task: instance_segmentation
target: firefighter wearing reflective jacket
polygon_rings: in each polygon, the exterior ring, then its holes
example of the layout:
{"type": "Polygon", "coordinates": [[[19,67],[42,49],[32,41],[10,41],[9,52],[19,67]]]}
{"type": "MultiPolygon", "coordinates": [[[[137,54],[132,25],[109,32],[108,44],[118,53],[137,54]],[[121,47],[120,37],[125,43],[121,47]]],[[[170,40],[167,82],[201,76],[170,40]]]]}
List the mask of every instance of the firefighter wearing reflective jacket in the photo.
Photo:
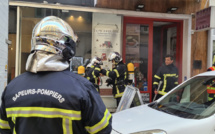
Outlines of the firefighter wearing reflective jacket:
{"type": "Polygon", "coordinates": [[[96,88],[99,93],[100,91],[99,86],[100,78],[99,78],[101,71],[101,65],[103,65],[103,63],[101,59],[102,58],[95,57],[91,60],[90,64],[91,66],[87,72],[86,77],[89,81],[93,83],[93,84],[96,88]]]}
{"type": "Polygon", "coordinates": [[[112,61],[113,66],[114,66],[112,70],[106,70],[102,69],[101,73],[109,77],[106,82],[108,86],[109,85],[113,85],[113,89],[112,91],[115,98],[117,102],[117,106],[118,106],[121,98],[124,92],[127,82],[127,66],[123,63],[121,55],[117,52],[111,52],[108,57],[108,60],[111,61],[112,61]]]}
{"type": "Polygon", "coordinates": [[[160,97],[164,95],[176,86],[178,85],[178,69],[173,64],[173,57],[171,55],[167,55],[166,57],[165,55],[165,65],[161,66],[158,70],[156,74],[154,76],[154,80],[153,85],[155,96],[157,93],[156,100],[160,98],[160,97]],[[157,91],[158,85],[161,80],[162,82],[162,83],[159,89],[159,91],[157,91]]]}
{"type": "Polygon", "coordinates": [[[71,27],[64,21],[58,17],[48,16],[41,20],[35,27],[32,34],[32,48],[26,64],[26,72],[16,78],[8,84],[2,95],[2,102],[0,112],[0,133],[3,134],[73,134],[101,133],[103,134],[110,133],[112,128],[111,126],[112,118],[95,88],[88,80],[75,73],[69,71],[69,61],[75,54],[76,41],[77,39],[71,27]]]}
{"type": "MultiPolygon", "coordinates": [[[[210,84],[208,85],[207,86],[208,100],[209,101],[213,100],[215,97],[215,84],[210,84]]],[[[215,64],[212,64],[214,65],[210,67],[206,70],[209,71],[215,71],[215,64]]],[[[215,80],[213,80],[212,83],[215,83],[215,80]]]]}

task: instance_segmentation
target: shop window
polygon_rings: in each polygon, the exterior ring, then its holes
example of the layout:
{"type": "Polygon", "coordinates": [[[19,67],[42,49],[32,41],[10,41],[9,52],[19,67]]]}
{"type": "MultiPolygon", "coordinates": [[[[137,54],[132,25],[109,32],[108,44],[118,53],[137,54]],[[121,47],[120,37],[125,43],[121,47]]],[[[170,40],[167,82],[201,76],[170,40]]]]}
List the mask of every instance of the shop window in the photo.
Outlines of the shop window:
{"type": "MultiPolygon", "coordinates": [[[[75,11],[62,12],[62,10],[52,9],[47,10],[47,9],[32,8],[26,7],[22,7],[21,10],[22,10],[21,23],[21,28],[20,26],[21,32],[20,36],[21,40],[20,42],[21,50],[20,54],[21,56],[21,73],[25,72],[25,68],[26,60],[31,50],[31,41],[32,31],[35,26],[42,18],[47,16],[49,15],[53,15],[58,17],[66,21],[73,29],[75,33],[78,37],[78,40],[76,50],[76,56],[81,57],[83,57],[83,59],[87,59],[91,58],[91,52],[92,32],[92,21],[88,21],[93,19],[92,18],[92,13],[75,11]]],[[[15,42],[16,37],[16,33],[14,34],[9,34],[9,36],[13,42],[12,44],[14,47],[10,49],[13,49],[13,53],[15,56],[16,52],[15,50],[14,52],[16,41],[15,42]]],[[[9,63],[12,67],[10,68],[15,68],[15,58],[13,59],[9,59],[9,63]],[[10,64],[12,61],[14,65],[10,64]]]]}
{"type": "Polygon", "coordinates": [[[136,81],[135,86],[139,88],[142,91],[147,91],[147,88],[144,88],[145,85],[147,85],[147,80],[148,62],[148,38],[149,34],[148,30],[149,26],[148,25],[132,24],[126,24],[126,63],[133,63],[135,67],[135,79],[136,81]]]}

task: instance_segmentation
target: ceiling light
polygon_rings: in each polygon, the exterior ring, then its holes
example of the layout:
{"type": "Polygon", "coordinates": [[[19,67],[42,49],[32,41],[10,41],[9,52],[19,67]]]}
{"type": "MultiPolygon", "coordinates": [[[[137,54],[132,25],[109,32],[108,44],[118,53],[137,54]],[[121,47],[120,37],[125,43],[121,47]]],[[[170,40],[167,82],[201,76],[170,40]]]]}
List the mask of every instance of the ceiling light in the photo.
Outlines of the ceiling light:
{"type": "Polygon", "coordinates": [[[145,7],[144,6],[143,4],[139,4],[138,3],[137,8],[141,9],[145,7]]]}
{"type": "Polygon", "coordinates": [[[144,4],[140,4],[136,5],[136,11],[140,11],[144,9],[144,4]]]}
{"type": "Polygon", "coordinates": [[[174,11],[178,9],[179,8],[175,7],[173,7],[169,10],[174,11]]]}
{"type": "Polygon", "coordinates": [[[62,12],[67,13],[70,11],[68,10],[62,9],[62,12]]]}
{"type": "Polygon", "coordinates": [[[167,9],[167,13],[172,13],[172,12],[177,10],[179,8],[176,7],[172,7],[167,9]]]}

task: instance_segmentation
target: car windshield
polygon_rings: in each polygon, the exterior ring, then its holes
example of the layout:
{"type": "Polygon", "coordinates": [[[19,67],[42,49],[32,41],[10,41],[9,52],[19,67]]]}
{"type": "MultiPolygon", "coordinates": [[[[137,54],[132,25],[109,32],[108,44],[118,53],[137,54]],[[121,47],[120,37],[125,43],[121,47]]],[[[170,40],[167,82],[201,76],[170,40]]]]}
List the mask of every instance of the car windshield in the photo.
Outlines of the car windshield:
{"type": "Polygon", "coordinates": [[[150,104],[149,106],[160,111],[161,111],[184,118],[199,119],[205,118],[215,113],[215,76],[200,76],[189,80],[176,88],[176,89],[166,96],[159,102],[150,104]]]}

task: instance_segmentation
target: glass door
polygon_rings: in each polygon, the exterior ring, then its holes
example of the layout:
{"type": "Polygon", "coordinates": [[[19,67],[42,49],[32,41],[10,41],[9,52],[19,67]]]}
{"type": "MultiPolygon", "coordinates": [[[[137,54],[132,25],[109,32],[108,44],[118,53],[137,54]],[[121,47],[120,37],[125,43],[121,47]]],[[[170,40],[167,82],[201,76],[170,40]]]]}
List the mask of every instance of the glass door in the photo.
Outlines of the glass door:
{"type": "Polygon", "coordinates": [[[146,102],[146,103],[151,101],[152,78],[152,46],[153,48],[152,41],[152,22],[148,22],[142,21],[137,19],[135,22],[131,19],[128,18],[130,17],[125,17],[124,20],[124,25],[123,40],[124,38],[123,56],[125,60],[126,64],[131,63],[133,63],[135,68],[134,72],[135,80],[135,84],[134,82],[135,87],[139,88],[142,97],[144,102],[146,102]]]}

